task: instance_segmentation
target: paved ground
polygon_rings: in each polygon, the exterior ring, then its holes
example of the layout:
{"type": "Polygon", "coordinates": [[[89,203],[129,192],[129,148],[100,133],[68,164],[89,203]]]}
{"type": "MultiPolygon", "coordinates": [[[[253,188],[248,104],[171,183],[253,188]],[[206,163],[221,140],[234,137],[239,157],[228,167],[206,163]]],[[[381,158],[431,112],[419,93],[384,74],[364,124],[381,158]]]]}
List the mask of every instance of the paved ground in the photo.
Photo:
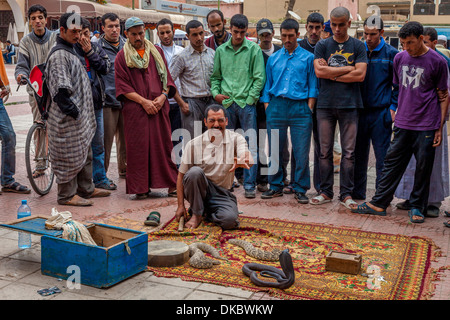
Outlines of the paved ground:
{"type": "MultiPolygon", "coordinates": [[[[42,300],[77,299],[101,299],[114,300],[118,299],[179,300],[243,300],[266,300],[271,298],[263,293],[255,293],[233,288],[193,282],[186,282],[179,279],[157,278],[149,272],[143,272],[108,289],[100,289],[84,286],[79,289],[68,289],[66,283],[55,278],[41,275],[40,268],[40,237],[32,236],[33,247],[24,251],[17,248],[17,232],[0,228],[0,300],[21,299],[42,300]],[[40,289],[56,286],[62,289],[62,293],[44,298],[35,292],[40,289]]],[[[285,219],[295,221],[321,223],[338,226],[354,227],[369,231],[429,237],[442,249],[442,256],[432,263],[433,269],[450,265],[448,255],[450,248],[450,229],[443,227],[444,217],[429,219],[423,224],[419,225],[409,223],[406,211],[397,210],[394,206],[388,209],[388,216],[384,217],[361,216],[350,212],[341,205],[337,199],[330,203],[322,206],[298,205],[292,194],[270,200],[262,200],[258,191],[256,200],[245,199],[242,187],[235,190],[240,208],[247,216],[285,219]]],[[[69,210],[76,221],[104,221],[116,216],[143,221],[151,210],[157,210],[162,213],[161,222],[163,224],[173,217],[176,207],[176,199],[165,197],[167,190],[156,190],[159,196],[151,199],[140,201],[132,201],[125,193],[125,180],[118,177],[115,155],[108,176],[118,184],[118,189],[108,198],[94,199],[94,206],[87,208],[79,208],[58,206],[56,202],[56,186],[47,196],[41,197],[33,192],[28,195],[4,194],[0,195],[0,224],[16,218],[17,209],[22,199],[27,199],[34,214],[50,215],[53,206],[60,211],[69,210]]],[[[28,184],[24,160],[24,145],[27,132],[32,123],[32,119],[24,87],[17,92],[13,83],[11,96],[6,107],[17,135],[17,159],[16,180],[24,184],[28,184]]],[[[450,299],[450,271],[444,271],[441,280],[436,282],[436,290],[432,299],[450,299]]],[[[374,194],[374,162],[372,158],[369,163],[369,197],[374,194]]],[[[9,80],[13,79],[13,66],[7,66],[9,80]]],[[[450,210],[450,202],[447,198],[441,208],[450,210]]],[[[393,205],[400,200],[395,199],[393,205]]],[[[312,190],[307,195],[312,196],[312,190]]]]}

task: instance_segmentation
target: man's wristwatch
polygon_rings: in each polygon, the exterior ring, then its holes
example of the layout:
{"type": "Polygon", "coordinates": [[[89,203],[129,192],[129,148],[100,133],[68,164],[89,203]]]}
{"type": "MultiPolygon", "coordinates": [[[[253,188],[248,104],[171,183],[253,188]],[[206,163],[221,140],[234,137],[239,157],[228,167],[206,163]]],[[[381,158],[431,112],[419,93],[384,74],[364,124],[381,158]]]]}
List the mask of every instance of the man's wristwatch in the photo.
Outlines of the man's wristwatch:
{"type": "Polygon", "coordinates": [[[167,100],[169,99],[168,94],[164,92],[161,93],[164,95],[165,95],[167,100]]]}

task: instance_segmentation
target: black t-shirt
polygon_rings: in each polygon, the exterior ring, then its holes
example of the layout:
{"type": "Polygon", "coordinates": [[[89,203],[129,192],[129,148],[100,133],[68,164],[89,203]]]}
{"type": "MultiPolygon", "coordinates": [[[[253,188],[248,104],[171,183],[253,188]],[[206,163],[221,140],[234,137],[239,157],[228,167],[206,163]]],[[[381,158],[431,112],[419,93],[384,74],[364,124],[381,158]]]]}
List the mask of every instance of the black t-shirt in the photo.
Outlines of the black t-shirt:
{"type": "MultiPolygon", "coordinates": [[[[320,41],[316,44],[314,53],[316,59],[324,58],[330,67],[355,66],[356,63],[367,63],[367,56],[364,43],[356,39],[351,37],[343,43],[338,43],[332,37],[320,41]]],[[[327,79],[320,79],[320,89],[317,104],[317,108],[363,108],[363,104],[360,91],[360,82],[347,83],[339,82],[327,79]]]]}
{"type": "Polygon", "coordinates": [[[305,38],[299,41],[298,40],[298,44],[304,49],[314,54],[315,46],[317,43],[315,45],[311,45],[308,40],[309,39],[305,38]]]}

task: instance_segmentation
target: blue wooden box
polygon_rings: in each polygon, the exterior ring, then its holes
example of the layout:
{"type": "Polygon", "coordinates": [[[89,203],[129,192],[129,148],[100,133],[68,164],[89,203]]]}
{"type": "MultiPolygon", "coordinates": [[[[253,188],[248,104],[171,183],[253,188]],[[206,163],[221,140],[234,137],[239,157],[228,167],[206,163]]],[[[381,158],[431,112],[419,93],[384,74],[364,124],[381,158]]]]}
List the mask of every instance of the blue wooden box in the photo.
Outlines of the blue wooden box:
{"type": "Polygon", "coordinates": [[[70,278],[75,280],[78,275],[81,284],[87,285],[99,288],[107,288],[146,269],[148,262],[148,233],[97,223],[90,223],[86,225],[97,246],[82,243],[61,238],[63,230],[45,230],[45,222],[48,217],[42,216],[30,216],[0,226],[20,231],[42,235],[41,242],[41,270],[42,274],[59,278],[66,279],[70,278]]]}

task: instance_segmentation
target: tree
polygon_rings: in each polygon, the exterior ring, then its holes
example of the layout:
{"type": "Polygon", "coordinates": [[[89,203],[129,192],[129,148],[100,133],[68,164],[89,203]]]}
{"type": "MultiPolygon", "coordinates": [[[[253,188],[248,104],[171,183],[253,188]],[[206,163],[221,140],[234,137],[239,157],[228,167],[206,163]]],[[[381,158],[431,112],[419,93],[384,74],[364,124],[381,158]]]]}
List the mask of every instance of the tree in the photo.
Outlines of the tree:
{"type": "Polygon", "coordinates": [[[289,11],[293,11],[296,0],[289,0],[286,13],[285,19],[292,18],[290,14],[289,15],[289,11]]]}

